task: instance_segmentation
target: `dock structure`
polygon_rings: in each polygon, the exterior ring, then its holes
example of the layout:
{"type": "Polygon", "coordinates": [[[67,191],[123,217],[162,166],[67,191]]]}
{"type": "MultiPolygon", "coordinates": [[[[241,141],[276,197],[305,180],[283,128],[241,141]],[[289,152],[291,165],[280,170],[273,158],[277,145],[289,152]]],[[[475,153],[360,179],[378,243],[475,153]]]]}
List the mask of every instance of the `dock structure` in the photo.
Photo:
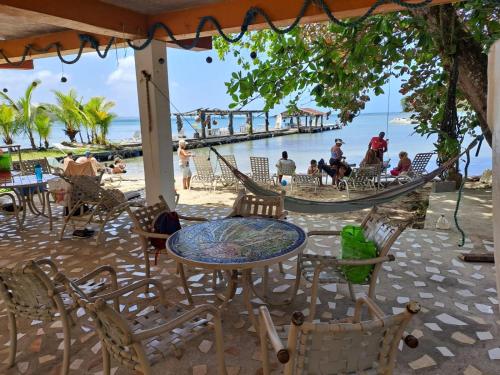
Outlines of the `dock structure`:
{"type": "Polygon", "coordinates": [[[293,128],[297,128],[300,133],[312,133],[321,132],[325,130],[341,129],[339,124],[324,124],[324,119],[328,120],[331,113],[329,112],[323,112],[310,108],[299,108],[293,111],[286,111],[281,113],[282,120],[286,123],[288,119],[288,125],[293,128]],[[305,118],[304,125],[301,121],[305,118]],[[296,123],[293,122],[295,118],[296,123]]]}

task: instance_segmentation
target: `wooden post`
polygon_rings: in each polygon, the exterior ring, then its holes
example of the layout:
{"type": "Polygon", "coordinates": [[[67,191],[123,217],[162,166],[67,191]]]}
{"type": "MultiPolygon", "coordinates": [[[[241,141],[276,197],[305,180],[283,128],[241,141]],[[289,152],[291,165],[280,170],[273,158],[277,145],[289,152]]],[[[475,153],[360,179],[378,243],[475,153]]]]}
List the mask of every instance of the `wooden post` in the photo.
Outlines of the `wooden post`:
{"type": "Polygon", "coordinates": [[[315,116],[315,123],[314,125],[317,129],[318,125],[319,116],[315,116]]]}
{"type": "Polygon", "coordinates": [[[232,135],[234,134],[233,119],[233,112],[231,112],[229,113],[229,117],[228,130],[230,135],[232,135]]]}
{"type": "Polygon", "coordinates": [[[153,40],[149,46],[143,50],[135,51],[135,64],[141,129],[145,183],[145,193],[148,204],[158,203],[159,194],[164,197],[170,207],[175,207],[175,192],[173,158],[171,120],[168,85],[166,43],[162,41],[153,40]]]}
{"type": "Polygon", "coordinates": [[[321,117],[320,123],[321,131],[323,131],[323,114],[321,117]]]}
{"type": "Polygon", "coordinates": [[[265,113],[265,131],[266,133],[269,132],[269,113],[267,110],[265,113]]]}
{"type": "Polygon", "coordinates": [[[494,251],[496,278],[496,286],[498,298],[500,301],[500,40],[497,40],[490,48],[488,56],[488,89],[487,118],[488,124],[493,134],[493,145],[492,149],[493,157],[493,168],[492,172],[493,176],[493,221],[494,251]]]}
{"type": "Polygon", "coordinates": [[[201,135],[202,139],[206,139],[206,131],[205,127],[206,115],[204,111],[202,111],[200,112],[201,130],[202,134],[201,135]]]}
{"type": "Polygon", "coordinates": [[[249,126],[249,134],[253,134],[253,115],[250,111],[247,115],[248,122],[249,126]]]}

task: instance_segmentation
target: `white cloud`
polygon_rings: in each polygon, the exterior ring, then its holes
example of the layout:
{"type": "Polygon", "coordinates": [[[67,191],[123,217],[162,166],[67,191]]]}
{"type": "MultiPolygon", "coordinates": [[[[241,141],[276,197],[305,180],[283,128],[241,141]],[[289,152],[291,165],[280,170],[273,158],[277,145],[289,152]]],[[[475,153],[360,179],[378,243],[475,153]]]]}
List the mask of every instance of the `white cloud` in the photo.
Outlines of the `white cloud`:
{"type": "Polygon", "coordinates": [[[136,81],[135,63],[134,56],[132,55],[118,60],[118,66],[108,77],[106,82],[108,85],[125,84],[135,83],[136,81]]]}

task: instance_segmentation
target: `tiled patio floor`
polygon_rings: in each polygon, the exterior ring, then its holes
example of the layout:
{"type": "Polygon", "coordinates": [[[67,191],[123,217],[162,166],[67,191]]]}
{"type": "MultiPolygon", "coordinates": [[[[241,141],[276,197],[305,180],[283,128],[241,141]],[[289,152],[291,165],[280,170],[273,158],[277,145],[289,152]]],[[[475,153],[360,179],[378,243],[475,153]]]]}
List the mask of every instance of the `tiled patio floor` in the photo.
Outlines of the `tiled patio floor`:
{"type": "MultiPolygon", "coordinates": [[[[419,338],[420,344],[417,349],[403,348],[398,357],[397,374],[500,374],[500,331],[498,327],[500,323],[492,264],[470,264],[459,261],[456,256],[463,251],[492,251],[492,243],[484,239],[467,242],[464,248],[459,248],[450,234],[424,230],[405,230],[393,249],[396,261],[385,266],[377,290],[377,302],[386,313],[397,313],[410,300],[418,300],[424,308],[413,321],[408,331],[419,338]]],[[[10,266],[20,261],[33,258],[50,257],[68,276],[75,277],[104,264],[113,265],[119,272],[120,283],[127,284],[144,276],[139,241],[130,234],[128,217],[124,216],[109,227],[105,244],[97,247],[88,240],[72,238],[68,235],[64,241],[57,241],[61,221],[55,224],[55,231],[49,232],[47,223],[41,219],[28,218],[26,231],[16,234],[14,220],[0,224],[0,266],[10,266]]],[[[62,330],[57,322],[51,325],[21,321],[16,368],[6,369],[9,340],[3,301],[0,307],[0,374],[57,374],[62,357],[62,330]]],[[[241,297],[237,297],[223,313],[226,356],[226,363],[232,374],[255,374],[260,369],[258,338],[248,331],[248,321],[241,297]]],[[[102,371],[100,345],[86,316],[80,314],[73,336],[71,367],[71,374],[96,374],[102,371]]],[[[215,373],[215,350],[213,346],[205,355],[198,347],[202,340],[214,341],[212,334],[206,334],[186,348],[181,359],[171,357],[165,364],[154,367],[157,374],[192,374],[193,366],[206,365],[209,373],[215,373]]],[[[340,293],[345,293],[344,287],[332,285],[320,290],[317,318],[344,317],[352,311],[353,303],[340,293]]],[[[158,266],[153,268],[154,277],[160,279],[168,289],[170,299],[179,302],[184,300],[173,262],[162,255],[158,266]]],[[[319,229],[338,229],[344,224],[326,216],[310,217],[292,214],[287,219],[306,230],[319,229]]],[[[293,310],[306,310],[310,286],[304,281],[301,286],[302,292],[292,305],[282,308],[271,308],[276,324],[287,324],[293,310]]],[[[212,278],[208,275],[190,278],[190,284],[197,303],[217,301],[210,287],[212,278]]],[[[203,207],[180,205],[179,212],[210,218],[223,217],[230,209],[226,207],[203,207]]],[[[285,264],[286,272],[285,279],[274,269],[273,288],[294,282],[294,260],[285,264]]],[[[309,240],[308,251],[327,252],[332,244],[339,245],[334,238],[318,238],[309,240]]],[[[121,302],[126,310],[135,308],[131,302],[133,295],[121,302]]],[[[113,365],[116,374],[130,373],[113,365]]],[[[286,292],[282,286],[276,296],[282,297],[286,292]]],[[[204,366],[196,368],[204,374],[204,366]]]]}

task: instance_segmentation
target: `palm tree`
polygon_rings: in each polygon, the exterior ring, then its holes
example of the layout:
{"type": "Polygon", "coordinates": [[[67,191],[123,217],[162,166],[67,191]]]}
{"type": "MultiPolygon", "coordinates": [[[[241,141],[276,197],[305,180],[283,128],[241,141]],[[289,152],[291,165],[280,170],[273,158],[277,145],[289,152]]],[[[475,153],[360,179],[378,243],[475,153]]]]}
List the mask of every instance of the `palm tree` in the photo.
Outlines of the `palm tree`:
{"type": "Polygon", "coordinates": [[[64,132],[69,138],[72,143],[76,142],[76,136],[80,131],[80,125],[85,122],[82,113],[81,106],[79,101],[77,98],[76,90],[72,89],[66,94],[59,91],[54,91],[57,104],[47,104],[45,105],[49,112],[54,115],[56,119],[63,123],[65,126],[64,132]]]}
{"type": "Polygon", "coordinates": [[[2,137],[5,144],[8,145],[13,144],[13,139],[14,135],[18,133],[19,127],[17,122],[15,121],[16,117],[16,111],[14,107],[10,105],[2,104],[0,107],[0,134],[2,137]]]}
{"type": "Polygon", "coordinates": [[[48,136],[49,138],[52,128],[53,119],[47,114],[44,108],[39,108],[35,116],[34,121],[35,129],[39,136],[40,147],[42,147],[42,140],[43,138],[45,148],[49,148],[48,136]]]}
{"type": "Polygon", "coordinates": [[[27,134],[32,148],[35,150],[36,146],[33,133],[34,123],[34,112],[36,112],[36,107],[31,103],[33,90],[42,82],[39,80],[34,80],[28,87],[25,92],[23,96],[17,100],[17,102],[13,100],[10,96],[3,92],[0,92],[0,96],[5,100],[15,109],[16,113],[16,121],[23,131],[27,134]]]}
{"type": "Polygon", "coordinates": [[[92,97],[84,106],[84,111],[86,115],[88,127],[91,129],[92,134],[92,138],[96,143],[105,144],[107,143],[107,135],[112,121],[116,118],[116,114],[108,112],[110,109],[115,106],[115,103],[111,101],[106,101],[105,97],[92,97]],[[98,129],[100,134],[96,133],[98,129]]]}

